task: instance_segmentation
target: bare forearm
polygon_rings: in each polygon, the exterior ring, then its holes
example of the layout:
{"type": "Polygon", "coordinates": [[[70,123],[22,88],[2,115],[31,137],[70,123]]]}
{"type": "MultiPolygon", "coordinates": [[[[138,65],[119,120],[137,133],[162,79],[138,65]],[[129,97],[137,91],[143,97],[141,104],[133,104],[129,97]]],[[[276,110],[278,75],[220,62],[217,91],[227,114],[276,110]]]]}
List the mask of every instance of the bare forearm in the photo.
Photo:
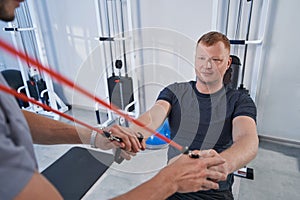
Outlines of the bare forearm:
{"type": "Polygon", "coordinates": [[[182,155],[178,156],[175,160],[159,172],[155,177],[136,188],[125,194],[115,198],[114,200],[140,199],[155,200],[165,199],[169,196],[176,192],[184,193],[191,192],[195,192],[201,190],[218,189],[218,184],[211,180],[225,180],[226,178],[225,173],[218,171],[209,169],[214,166],[218,166],[224,164],[225,160],[218,154],[213,150],[204,151],[199,152],[192,152],[202,157],[199,159],[192,159],[187,155],[182,155]]]}
{"type": "Polygon", "coordinates": [[[35,172],[32,177],[28,183],[23,189],[15,198],[15,200],[23,200],[32,199],[55,200],[53,199],[58,200],[63,199],[61,195],[53,185],[43,176],[37,172],[35,172]]]}
{"type": "Polygon", "coordinates": [[[239,125],[235,127],[235,131],[233,136],[234,142],[232,146],[228,149],[221,153],[221,156],[225,159],[228,166],[229,173],[231,173],[244,166],[254,159],[257,153],[258,149],[258,143],[259,143],[255,125],[254,121],[248,121],[242,120],[244,121],[238,120],[240,121],[234,121],[234,123],[238,123],[239,125]]]}
{"type": "MultiPolygon", "coordinates": [[[[140,116],[137,120],[146,127],[152,130],[156,130],[160,125],[162,123],[157,122],[157,120],[155,121],[152,120],[151,112],[149,111],[147,111],[147,112],[140,116]]],[[[137,132],[141,132],[139,133],[143,134],[144,138],[146,138],[150,137],[153,133],[145,130],[144,128],[135,124],[133,124],[129,127],[132,129],[137,132]]]]}
{"type": "Polygon", "coordinates": [[[89,143],[90,135],[91,131],[87,129],[82,127],[64,123],[59,121],[48,118],[34,113],[23,110],[23,113],[28,123],[32,136],[34,143],[41,144],[74,144],[89,143]]]}
{"type": "MultiPolygon", "coordinates": [[[[155,130],[163,123],[167,116],[169,111],[170,106],[168,102],[162,100],[158,100],[153,107],[139,117],[138,120],[148,128],[152,129],[150,130],[155,130]]],[[[151,137],[150,136],[154,133],[146,131],[143,127],[138,126],[134,124],[130,127],[134,130],[143,134],[145,138],[151,137]]]]}
{"type": "Polygon", "coordinates": [[[231,173],[243,167],[249,163],[250,161],[254,159],[257,153],[257,150],[258,142],[251,142],[251,144],[249,144],[249,139],[248,142],[246,138],[244,139],[243,139],[236,144],[233,144],[233,146],[220,154],[226,160],[229,165],[229,172],[231,173]]]}
{"type": "Polygon", "coordinates": [[[176,192],[176,186],[172,180],[169,180],[165,177],[171,177],[168,175],[165,176],[163,173],[168,173],[165,169],[153,178],[139,186],[132,190],[126,193],[115,198],[112,199],[115,200],[125,200],[129,199],[133,200],[138,199],[157,200],[161,200],[165,199],[169,196],[176,192]]]}

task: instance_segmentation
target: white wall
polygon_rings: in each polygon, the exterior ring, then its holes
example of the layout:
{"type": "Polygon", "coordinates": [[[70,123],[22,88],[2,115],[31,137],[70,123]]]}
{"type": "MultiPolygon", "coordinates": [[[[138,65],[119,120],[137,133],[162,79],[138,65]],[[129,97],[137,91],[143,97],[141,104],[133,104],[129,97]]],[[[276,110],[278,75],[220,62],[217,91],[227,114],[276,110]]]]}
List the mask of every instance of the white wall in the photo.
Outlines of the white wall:
{"type": "Polygon", "coordinates": [[[298,20],[300,17],[299,7],[300,5],[300,1],[296,0],[284,1],[276,0],[272,1],[270,21],[265,39],[266,39],[267,47],[265,53],[265,58],[257,101],[258,111],[258,126],[259,134],[268,136],[300,141],[300,81],[299,77],[300,71],[299,65],[300,61],[299,51],[298,49],[300,45],[300,29],[298,20]]]}
{"type": "MultiPolygon", "coordinates": [[[[74,81],[84,88],[97,95],[102,96],[98,92],[96,84],[99,82],[99,78],[103,75],[103,67],[98,59],[101,56],[96,56],[99,44],[94,38],[99,36],[98,30],[95,5],[94,1],[68,0],[63,1],[42,1],[28,2],[33,4],[34,12],[31,13],[38,15],[36,18],[39,22],[39,27],[42,31],[43,37],[48,58],[49,65],[54,69],[63,75],[74,81]]],[[[88,107],[93,107],[93,101],[86,98],[82,95],[74,91],[68,87],[61,86],[61,84],[55,82],[55,91],[65,100],[70,104],[88,107]]]]}
{"type": "MultiPolygon", "coordinates": [[[[300,69],[298,65],[300,61],[299,53],[296,48],[300,45],[300,28],[297,23],[300,16],[298,9],[300,2],[296,0],[291,0],[287,2],[276,0],[270,0],[267,19],[267,23],[265,27],[265,34],[263,39],[259,33],[259,27],[266,11],[261,11],[267,0],[261,0],[259,1],[254,1],[253,10],[250,29],[249,40],[263,40],[261,45],[248,45],[247,61],[245,67],[245,79],[244,83],[246,87],[250,92],[256,103],[258,112],[257,122],[259,135],[274,138],[300,142],[300,126],[299,122],[300,118],[300,82],[298,76],[300,69]],[[261,63],[256,62],[258,58],[256,53],[262,48],[261,63]],[[255,69],[258,67],[258,79],[256,79],[255,69]]],[[[231,38],[234,34],[234,24],[230,24],[231,25],[228,34],[231,38]]],[[[243,63],[243,54],[244,48],[239,48],[238,53],[243,63]]],[[[245,27],[248,22],[244,20],[240,25],[245,27]]],[[[246,34],[242,34],[239,39],[244,39],[246,34]]],[[[234,6],[238,9],[236,1],[234,6]]],[[[233,0],[230,4],[234,4],[233,0]]]]}
{"type": "Polygon", "coordinates": [[[213,1],[201,0],[191,0],[187,1],[183,0],[144,0],[142,1],[136,0],[135,4],[137,7],[136,11],[138,20],[135,23],[138,28],[141,28],[142,36],[141,40],[145,43],[138,47],[144,50],[142,54],[142,68],[139,74],[141,78],[140,85],[140,90],[141,96],[140,101],[142,105],[142,110],[148,109],[155,101],[161,89],[171,83],[195,79],[193,66],[194,60],[194,53],[196,42],[201,35],[207,31],[211,30],[213,17],[212,18],[213,1]]]}

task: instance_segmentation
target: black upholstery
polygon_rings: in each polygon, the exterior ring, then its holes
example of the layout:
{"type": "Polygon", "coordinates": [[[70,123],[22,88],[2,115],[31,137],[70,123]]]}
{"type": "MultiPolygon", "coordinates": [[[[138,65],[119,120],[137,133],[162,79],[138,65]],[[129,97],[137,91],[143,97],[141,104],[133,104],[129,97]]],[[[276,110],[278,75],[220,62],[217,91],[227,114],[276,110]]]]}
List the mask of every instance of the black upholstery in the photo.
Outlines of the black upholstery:
{"type": "MultiPolygon", "coordinates": [[[[17,90],[21,87],[25,85],[24,84],[21,73],[19,70],[11,69],[7,69],[9,70],[5,70],[1,71],[2,74],[4,78],[10,87],[16,90],[17,90]]],[[[18,99],[16,99],[21,109],[23,107],[27,107],[30,105],[26,102],[22,101],[18,99]]],[[[26,95],[25,89],[22,89],[21,92],[26,95]]]]}
{"type": "Polygon", "coordinates": [[[53,163],[41,173],[53,184],[63,197],[66,200],[77,200],[81,199],[86,193],[102,175],[103,175],[113,162],[113,156],[110,154],[80,147],[73,147],[53,163]]]}
{"type": "Polygon", "coordinates": [[[232,61],[231,65],[227,70],[224,75],[223,80],[224,84],[231,88],[236,89],[237,89],[239,73],[239,71],[241,64],[240,60],[237,56],[233,55],[231,55],[232,61]]]}

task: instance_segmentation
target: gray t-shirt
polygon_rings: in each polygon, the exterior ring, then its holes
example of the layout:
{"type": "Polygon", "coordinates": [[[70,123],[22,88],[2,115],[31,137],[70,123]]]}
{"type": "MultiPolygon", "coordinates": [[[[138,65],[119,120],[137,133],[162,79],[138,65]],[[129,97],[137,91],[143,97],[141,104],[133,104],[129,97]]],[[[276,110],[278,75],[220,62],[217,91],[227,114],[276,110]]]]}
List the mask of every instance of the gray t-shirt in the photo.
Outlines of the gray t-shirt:
{"type": "MultiPolygon", "coordinates": [[[[16,101],[15,97],[4,92],[0,90],[0,187],[0,199],[12,199],[19,193],[20,193],[25,186],[31,178],[35,170],[37,170],[37,163],[34,152],[32,140],[29,128],[25,119],[16,101]]],[[[8,85],[1,74],[0,73],[0,84],[3,85],[8,85]]]]}

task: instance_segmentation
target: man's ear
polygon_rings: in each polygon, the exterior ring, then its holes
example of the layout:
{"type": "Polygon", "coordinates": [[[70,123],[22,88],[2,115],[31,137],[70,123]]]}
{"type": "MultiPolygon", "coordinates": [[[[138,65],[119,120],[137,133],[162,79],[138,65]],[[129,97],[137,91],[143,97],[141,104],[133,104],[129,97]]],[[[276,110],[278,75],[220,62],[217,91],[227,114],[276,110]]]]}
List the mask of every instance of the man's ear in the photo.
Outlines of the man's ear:
{"type": "Polygon", "coordinates": [[[232,57],[230,55],[229,57],[227,65],[228,63],[227,68],[228,69],[231,65],[232,61],[232,57]]]}

